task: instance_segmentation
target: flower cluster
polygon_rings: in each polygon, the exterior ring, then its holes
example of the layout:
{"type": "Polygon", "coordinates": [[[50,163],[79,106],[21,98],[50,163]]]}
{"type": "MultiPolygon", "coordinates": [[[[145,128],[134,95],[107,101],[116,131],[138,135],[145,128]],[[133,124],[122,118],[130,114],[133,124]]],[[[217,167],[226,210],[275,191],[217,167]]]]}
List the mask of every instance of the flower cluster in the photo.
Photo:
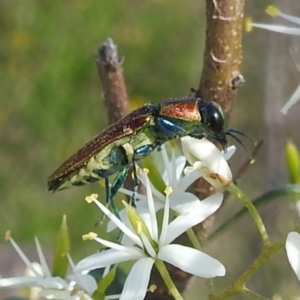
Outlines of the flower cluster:
{"type": "MultiPolygon", "coordinates": [[[[201,201],[193,194],[186,192],[187,188],[197,179],[202,176],[218,189],[223,188],[231,182],[232,175],[224,156],[212,143],[206,140],[198,140],[191,138],[183,138],[181,142],[184,155],[176,158],[172,148],[172,157],[170,161],[164,146],[161,151],[164,164],[164,170],[162,178],[166,187],[164,191],[159,191],[150,181],[146,172],[139,172],[139,179],[146,188],[146,196],[137,194],[137,211],[125,204],[125,209],[120,212],[121,221],[105,207],[102,203],[97,200],[97,195],[88,196],[86,201],[95,203],[110,220],[108,227],[108,232],[118,227],[123,234],[121,244],[111,242],[99,237],[94,233],[87,234],[84,238],[94,240],[109,249],[85,258],[77,264],[75,270],[79,272],[87,271],[131,260],[136,260],[126,280],[120,299],[143,299],[147,291],[152,267],[154,263],[171,292],[174,287],[166,278],[165,269],[161,267],[165,261],[186,272],[205,278],[211,278],[225,275],[225,268],[220,262],[199,250],[174,243],[176,238],[194,226],[202,222],[220,207],[223,197],[222,193],[217,193],[201,201]],[[163,208],[163,219],[161,228],[159,228],[156,212],[163,208]],[[174,211],[176,216],[173,220],[170,220],[170,210],[174,211]],[[192,166],[185,169],[186,157],[192,166]]],[[[226,154],[228,159],[234,152],[235,148],[229,148],[226,154]]],[[[124,193],[131,195],[130,191],[122,189],[124,193]]]]}
{"type": "MultiPolygon", "coordinates": [[[[0,287],[25,286],[35,286],[40,288],[39,296],[48,299],[92,299],[93,295],[97,289],[96,281],[87,272],[100,268],[108,268],[112,265],[127,261],[136,260],[127,278],[121,295],[111,296],[105,296],[105,299],[144,299],[148,289],[150,274],[154,264],[159,271],[167,286],[176,299],[182,299],[167,273],[164,262],[174,265],[184,271],[203,278],[211,278],[225,275],[225,268],[222,263],[200,250],[174,243],[174,240],[182,234],[203,221],[217,210],[221,206],[223,198],[222,193],[218,192],[201,201],[197,197],[186,190],[195,180],[202,176],[214,186],[219,191],[230,183],[232,179],[232,174],[226,161],[234,152],[236,148],[227,148],[226,157],[210,142],[206,140],[198,140],[188,137],[181,140],[182,151],[185,156],[176,156],[173,147],[171,151],[171,160],[163,146],[161,152],[164,166],[161,178],[165,186],[164,191],[156,187],[154,181],[150,181],[146,170],[139,172],[139,179],[146,189],[146,195],[137,195],[138,202],[136,210],[124,203],[125,209],[120,212],[120,219],[113,214],[108,208],[98,201],[96,195],[88,196],[86,201],[95,203],[109,219],[107,230],[111,231],[117,227],[123,235],[120,243],[108,241],[92,233],[85,235],[84,239],[91,239],[106,247],[104,251],[88,256],[75,265],[69,257],[69,262],[73,272],[65,278],[53,277],[50,272],[38,241],[36,240],[41,269],[37,270],[35,264],[31,263],[12,239],[8,238],[31,272],[30,276],[0,279],[0,287]],[[160,227],[156,213],[163,208],[163,219],[160,227]],[[186,160],[192,165],[186,168],[186,160]]],[[[121,189],[126,194],[131,195],[132,191],[121,189]]]]}
{"type": "MultiPolygon", "coordinates": [[[[204,278],[212,278],[225,275],[225,268],[222,263],[200,250],[197,246],[189,247],[174,242],[178,237],[203,221],[218,210],[223,200],[223,194],[219,192],[230,184],[233,177],[226,161],[235,151],[235,147],[230,147],[222,154],[213,144],[206,140],[197,140],[188,137],[181,140],[182,151],[185,156],[175,156],[174,149],[171,149],[171,160],[164,146],[161,151],[163,163],[162,180],[165,186],[163,191],[152,183],[147,169],[140,170],[138,175],[146,190],[146,195],[138,195],[137,209],[133,208],[124,202],[125,209],[119,215],[120,219],[98,200],[96,193],[86,198],[87,202],[96,204],[103,214],[109,218],[108,231],[118,228],[122,233],[122,238],[116,243],[103,238],[92,232],[84,236],[85,240],[93,240],[105,247],[104,250],[84,258],[75,265],[68,254],[69,264],[73,272],[65,277],[53,276],[50,271],[38,240],[36,238],[36,245],[39,258],[39,264],[30,262],[9,234],[8,239],[24,262],[29,272],[27,276],[11,278],[0,278],[0,288],[17,287],[35,287],[28,299],[42,298],[46,299],[87,300],[95,299],[108,300],[112,299],[129,300],[141,300],[145,298],[147,292],[152,292],[154,288],[149,286],[151,271],[154,265],[159,272],[174,299],[183,299],[177,289],[168,273],[165,263],[170,264],[190,274],[204,278]],[[127,261],[134,261],[123,287],[121,294],[111,295],[106,295],[107,286],[113,282],[113,278],[107,279],[113,273],[111,267],[127,261]],[[202,200],[185,190],[202,175],[218,192],[202,200]],[[103,276],[99,284],[88,272],[98,269],[105,269],[103,276]],[[163,214],[161,222],[157,219],[157,211],[163,209],[163,214]],[[190,163],[190,167],[185,167],[187,159],[190,163]],[[100,283],[106,281],[106,288],[100,283]]],[[[286,247],[288,259],[300,282],[300,233],[292,232],[287,236],[286,247]]],[[[122,188],[123,193],[131,195],[131,191],[122,188]]]]}
{"type": "MultiPolygon", "coordinates": [[[[197,179],[202,176],[219,189],[231,181],[231,172],[224,157],[214,145],[206,140],[195,140],[191,138],[183,138],[182,143],[183,152],[192,166],[185,170],[186,160],[184,156],[175,157],[174,149],[170,160],[164,146],[161,151],[164,164],[162,179],[166,188],[162,191],[156,188],[154,184],[150,182],[146,173],[140,171],[139,178],[146,188],[146,195],[138,195],[137,211],[127,206],[120,214],[122,220],[120,220],[98,201],[95,196],[87,197],[95,203],[110,220],[107,230],[110,231],[118,227],[124,235],[121,244],[111,242],[91,234],[87,236],[111,249],[109,249],[85,258],[75,266],[70,257],[68,257],[73,273],[64,278],[52,276],[38,241],[36,238],[36,245],[40,263],[31,263],[12,238],[7,237],[24,262],[30,272],[29,276],[0,279],[0,287],[39,287],[38,296],[47,299],[90,299],[97,288],[97,284],[92,276],[86,275],[88,271],[105,267],[129,260],[137,260],[127,278],[120,299],[143,299],[147,291],[151,269],[154,263],[159,268],[161,262],[168,262],[189,273],[206,278],[225,275],[225,268],[219,261],[198,250],[172,243],[178,236],[206,219],[220,207],[223,197],[222,193],[217,193],[201,201],[193,194],[186,192],[187,188],[197,179]],[[165,209],[161,228],[159,228],[156,212],[161,209],[165,209]],[[176,216],[172,221],[170,215],[170,209],[175,212],[176,216]],[[185,261],[181,257],[186,257],[185,261]]],[[[228,149],[227,155],[233,154],[234,149],[228,149]]],[[[129,195],[133,192],[123,189],[123,192],[129,195]]],[[[113,299],[111,295],[108,299],[113,299]]]]}
{"type": "MultiPolygon", "coordinates": [[[[8,278],[0,278],[0,288],[11,288],[32,287],[36,287],[39,289],[31,289],[29,295],[29,299],[37,299],[38,297],[42,297],[46,299],[79,300],[83,299],[86,300],[92,300],[91,296],[97,288],[97,284],[94,278],[91,275],[74,272],[63,278],[56,276],[52,276],[39,242],[37,238],[35,239],[37,251],[39,258],[39,263],[29,261],[29,260],[10,235],[8,234],[7,238],[21,258],[26,266],[27,270],[25,276],[8,278]]],[[[74,269],[74,264],[69,255],[68,258],[70,266],[74,269]]]]}

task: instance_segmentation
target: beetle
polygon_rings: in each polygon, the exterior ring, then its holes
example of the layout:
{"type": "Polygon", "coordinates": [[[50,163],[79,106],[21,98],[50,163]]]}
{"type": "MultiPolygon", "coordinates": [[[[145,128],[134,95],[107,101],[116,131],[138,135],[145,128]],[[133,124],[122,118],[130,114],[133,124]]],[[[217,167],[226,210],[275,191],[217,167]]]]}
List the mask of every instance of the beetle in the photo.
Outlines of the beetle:
{"type": "MultiPolygon", "coordinates": [[[[135,183],[134,194],[138,186],[138,181],[136,171],[135,163],[147,156],[153,151],[169,140],[179,138],[188,135],[200,139],[205,137],[213,141],[218,141],[223,147],[227,144],[226,135],[227,134],[225,116],[221,107],[216,103],[212,101],[203,101],[202,99],[194,97],[183,97],[170,99],[161,101],[158,105],[150,104],[146,104],[130,113],[122,119],[113,124],[103,131],[79,150],[62,164],[48,179],[48,190],[55,191],[75,186],[80,186],[98,181],[105,178],[107,201],[113,206],[113,198],[125,181],[130,166],[133,165],[133,174],[135,183]],[[115,173],[118,173],[110,189],[108,178],[115,173]]],[[[130,203],[134,206],[135,201],[133,196],[130,203]]]]}

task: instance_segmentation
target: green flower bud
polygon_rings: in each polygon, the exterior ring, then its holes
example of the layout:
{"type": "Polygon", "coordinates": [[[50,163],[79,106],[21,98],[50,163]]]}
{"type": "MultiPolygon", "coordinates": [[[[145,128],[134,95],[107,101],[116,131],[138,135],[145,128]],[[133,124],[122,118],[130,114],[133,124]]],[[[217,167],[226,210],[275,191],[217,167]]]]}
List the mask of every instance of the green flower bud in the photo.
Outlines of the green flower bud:
{"type": "Polygon", "coordinates": [[[290,140],[288,140],[286,144],[286,158],[289,175],[291,183],[297,184],[295,183],[300,183],[300,159],[299,152],[295,144],[290,140]]]}
{"type": "Polygon", "coordinates": [[[53,266],[52,275],[54,276],[58,276],[64,279],[67,272],[68,266],[68,261],[67,254],[69,253],[70,249],[69,233],[67,223],[66,217],[64,214],[61,226],[58,232],[56,243],[54,259],[53,266]]]}

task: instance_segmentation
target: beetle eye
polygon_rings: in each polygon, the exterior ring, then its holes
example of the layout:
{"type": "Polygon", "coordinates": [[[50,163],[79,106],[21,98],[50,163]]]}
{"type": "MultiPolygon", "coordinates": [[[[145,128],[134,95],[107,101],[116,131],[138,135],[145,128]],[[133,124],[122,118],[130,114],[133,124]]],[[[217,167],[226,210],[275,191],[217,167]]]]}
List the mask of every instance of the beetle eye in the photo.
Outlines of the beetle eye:
{"type": "Polygon", "coordinates": [[[224,122],[223,117],[220,113],[220,111],[216,110],[212,109],[214,110],[209,111],[207,117],[208,126],[213,132],[217,133],[223,131],[224,122]]]}
{"type": "Polygon", "coordinates": [[[201,115],[205,124],[210,130],[216,134],[220,133],[224,131],[225,122],[224,121],[224,116],[222,111],[219,105],[218,105],[214,102],[202,102],[200,105],[200,109],[201,115]]]}

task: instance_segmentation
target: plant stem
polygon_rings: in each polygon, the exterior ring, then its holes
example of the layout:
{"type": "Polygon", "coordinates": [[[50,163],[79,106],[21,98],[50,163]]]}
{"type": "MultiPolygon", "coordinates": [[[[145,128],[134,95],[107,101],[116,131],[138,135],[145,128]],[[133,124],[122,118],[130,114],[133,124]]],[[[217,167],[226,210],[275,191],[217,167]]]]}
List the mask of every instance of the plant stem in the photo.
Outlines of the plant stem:
{"type": "Polygon", "coordinates": [[[240,277],[237,282],[238,285],[245,285],[245,284],[254,274],[270,257],[283,247],[285,243],[285,238],[281,241],[276,243],[277,244],[270,245],[264,249],[264,250],[257,258],[253,263],[240,277]]]}
{"type": "Polygon", "coordinates": [[[194,248],[200,251],[201,251],[202,248],[200,243],[193,229],[191,228],[186,231],[186,232],[194,248]]]}
{"type": "Polygon", "coordinates": [[[272,255],[273,255],[283,247],[285,243],[285,238],[283,240],[275,244],[271,245],[267,247],[263,251],[246,271],[241,275],[237,281],[226,289],[221,292],[220,294],[215,296],[213,294],[210,298],[210,300],[223,300],[231,296],[239,294],[251,295],[252,299],[266,299],[261,296],[254,293],[247,289],[245,286],[247,282],[255,273],[258,270],[263,266],[263,264],[267,262],[272,255]]]}
{"type": "MultiPolygon", "coordinates": [[[[300,184],[288,184],[284,186],[267,192],[258,197],[251,201],[256,208],[257,208],[270,202],[276,200],[281,197],[285,196],[294,195],[300,195],[300,184]]],[[[247,213],[247,208],[243,207],[242,209],[233,216],[231,217],[226,221],[209,236],[207,240],[209,241],[214,239],[222,233],[223,233],[231,227],[243,216],[247,213]]]]}
{"type": "Polygon", "coordinates": [[[155,263],[155,265],[163,280],[169,290],[170,294],[171,293],[175,300],[184,300],[174,284],[166,267],[162,260],[156,260],[155,263]]]}
{"type": "Polygon", "coordinates": [[[270,245],[270,240],[263,222],[258,212],[253,204],[241,190],[236,186],[232,183],[227,188],[227,190],[239,199],[245,206],[254,220],[259,231],[263,242],[265,247],[271,246],[270,245]]]}

